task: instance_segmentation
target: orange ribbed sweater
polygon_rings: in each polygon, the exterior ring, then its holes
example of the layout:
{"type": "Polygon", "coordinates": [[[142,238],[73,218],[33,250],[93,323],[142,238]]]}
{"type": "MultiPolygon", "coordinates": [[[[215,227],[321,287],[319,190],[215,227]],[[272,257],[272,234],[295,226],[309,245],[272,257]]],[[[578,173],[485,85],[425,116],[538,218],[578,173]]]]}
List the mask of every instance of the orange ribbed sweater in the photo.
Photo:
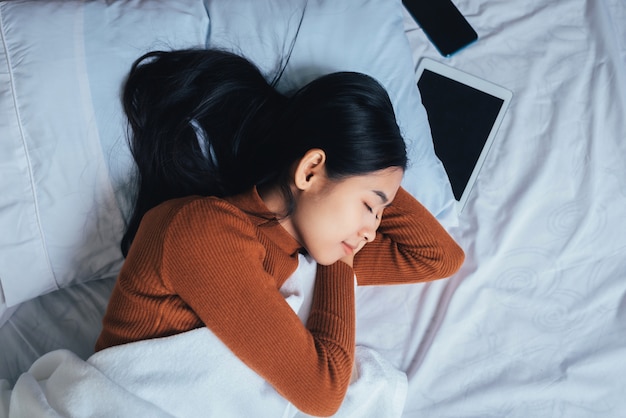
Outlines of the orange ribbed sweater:
{"type": "Polygon", "coordinates": [[[430,213],[402,188],[390,208],[386,209],[376,239],[356,254],[353,269],[341,261],[329,266],[318,266],[311,310],[305,327],[279,292],[279,288],[296,269],[299,244],[269,213],[255,190],[246,193],[223,199],[196,196],[164,202],[145,215],[114,288],[103,323],[103,330],[96,344],[96,350],[133,341],[172,335],[207,325],[240,359],[264,378],[280,393],[302,411],[314,415],[331,415],[339,408],[349,385],[354,358],[355,330],[354,273],[359,285],[405,283],[427,281],[450,276],[461,266],[464,253],[430,213]]]}

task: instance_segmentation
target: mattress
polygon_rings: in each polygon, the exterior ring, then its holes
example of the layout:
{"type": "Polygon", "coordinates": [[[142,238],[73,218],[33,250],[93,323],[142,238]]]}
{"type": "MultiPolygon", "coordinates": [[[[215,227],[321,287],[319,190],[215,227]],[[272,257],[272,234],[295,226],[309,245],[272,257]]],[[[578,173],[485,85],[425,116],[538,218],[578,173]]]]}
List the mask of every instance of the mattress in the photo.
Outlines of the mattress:
{"type": "Polygon", "coordinates": [[[430,311],[419,310],[424,333],[409,369],[411,389],[405,415],[437,417],[620,417],[626,410],[626,361],[626,219],[626,49],[626,4],[621,1],[459,1],[455,2],[479,35],[479,41],[451,59],[439,58],[416,25],[407,25],[415,61],[428,56],[512,90],[514,97],[454,233],[467,252],[467,262],[459,273],[433,293],[430,311]]]}
{"type": "MultiPolygon", "coordinates": [[[[458,222],[446,226],[466,251],[466,263],[455,276],[441,281],[411,286],[362,288],[357,295],[357,339],[360,344],[373,348],[408,375],[408,392],[403,417],[622,417],[626,410],[626,179],[626,6],[622,0],[530,0],[454,0],[458,7],[479,34],[479,41],[448,59],[440,56],[408,13],[404,12],[404,25],[415,66],[423,56],[435,59],[513,91],[513,99],[458,222]]],[[[115,276],[75,286],[21,304],[0,330],[3,355],[0,374],[12,382],[38,357],[55,348],[68,348],[85,357],[90,355],[115,276]]]]}

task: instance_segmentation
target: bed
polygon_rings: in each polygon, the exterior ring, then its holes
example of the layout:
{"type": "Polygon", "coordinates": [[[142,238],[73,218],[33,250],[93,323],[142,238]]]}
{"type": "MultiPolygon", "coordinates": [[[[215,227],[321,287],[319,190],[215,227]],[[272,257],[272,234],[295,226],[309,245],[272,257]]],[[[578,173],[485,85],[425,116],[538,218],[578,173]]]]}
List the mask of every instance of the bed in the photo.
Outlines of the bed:
{"type": "MultiPolygon", "coordinates": [[[[448,59],[440,56],[398,0],[286,1],[152,0],[89,1],[0,1],[0,284],[0,416],[25,416],[53,399],[52,388],[90,398],[79,382],[51,378],[60,363],[103,365],[101,357],[91,361],[107,299],[122,261],[118,244],[128,207],[129,158],[124,143],[124,123],[118,103],[119,85],[131,62],[145,50],[215,46],[245,54],[269,76],[284,66],[285,52],[294,46],[279,87],[287,91],[323,73],[344,69],[371,73],[388,89],[409,147],[412,163],[402,184],[434,213],[463,247],[467,258],[460,272],[449,278],[421,285],[358,288],[357,293],[357,343],[363,350],[363,362],[372,361],[390,374],[363,374],[366,386],[354,388],[337,416],[472,417],[620,417],[626,414],[626,64],[626,4],[621,0],[590,1],[580,0],[457,0],[453,1],[479,34],[479,41],[448,59]],[[426,56],[511,89],[513,98],[463,211],[457,214],[445,170],[433,151],[426,114],[415,85],[414,70],[426,56]],[[387,403],[368,403],[367,389],[386,381],[380,388],[387,403]]],[[[260,416],[298,416],[266,387],[257,405],[242,381],[236,396],[260,416]],[[281,414],[263,414],[273,404],[281,414]]],[[[178,382],[192,394],[206,382],[183,375],[178,382]]],[[[146,404],[128,402],[126,411],[148,411],[146,404]]],[[[304,260],[299,272],[304,278],[311,267],[304,260]]],[[[147,353],[140,346],[129,358],[147,353]]]]}

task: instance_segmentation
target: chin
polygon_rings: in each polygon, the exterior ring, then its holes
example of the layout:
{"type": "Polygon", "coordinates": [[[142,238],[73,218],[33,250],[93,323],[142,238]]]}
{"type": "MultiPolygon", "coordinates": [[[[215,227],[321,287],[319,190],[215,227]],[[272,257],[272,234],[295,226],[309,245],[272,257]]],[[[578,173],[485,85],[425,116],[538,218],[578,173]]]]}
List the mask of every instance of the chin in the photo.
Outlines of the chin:
{"type": "Polygon", "coordinates": [[[317,256],[309,253],[312,258],[314,259],[317,264],[325,266],[329,266],[339,261],[339,258],[330,256],[325,256],[327,257],[321,256],[317,256]]]}

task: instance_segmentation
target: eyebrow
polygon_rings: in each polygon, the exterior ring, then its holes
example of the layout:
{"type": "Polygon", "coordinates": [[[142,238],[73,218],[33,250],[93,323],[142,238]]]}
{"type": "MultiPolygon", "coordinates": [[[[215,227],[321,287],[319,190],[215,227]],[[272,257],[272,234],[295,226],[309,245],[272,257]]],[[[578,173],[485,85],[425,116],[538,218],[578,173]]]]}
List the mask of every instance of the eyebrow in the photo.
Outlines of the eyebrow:
{"type": "Polygon", "coordinates": [[[372,192],[379,196],[382,201],[383,204],[388,203],[389,200],[387,196],[384,192],[377,190],[372,190],[372,192]]]}

